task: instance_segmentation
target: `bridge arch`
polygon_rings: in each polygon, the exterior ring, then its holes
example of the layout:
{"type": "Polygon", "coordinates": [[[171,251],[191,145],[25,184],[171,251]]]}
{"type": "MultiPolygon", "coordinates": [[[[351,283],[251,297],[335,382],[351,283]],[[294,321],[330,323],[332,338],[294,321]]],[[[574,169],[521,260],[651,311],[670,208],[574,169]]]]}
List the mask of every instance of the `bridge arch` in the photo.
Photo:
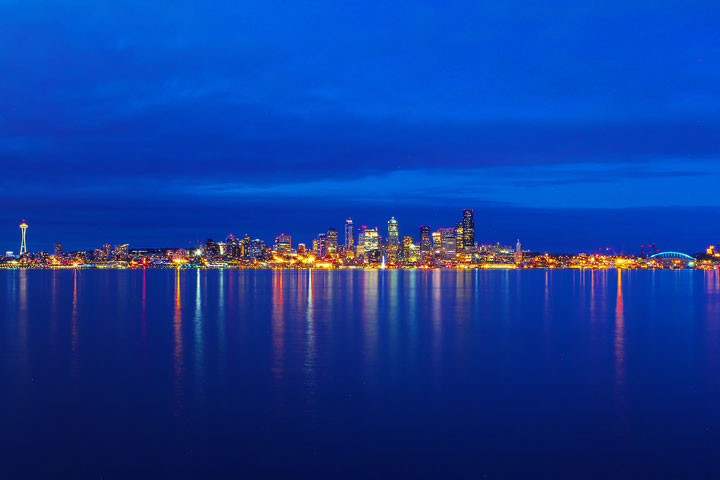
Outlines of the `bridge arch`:
{"type": "Polygon", "coordinates": [[[694,261],[696,259],[689,255],[679,252],[668,251],[664,252],[660,252],[650,256],[650,258],[667,259],[678,259],[694,261]]]}

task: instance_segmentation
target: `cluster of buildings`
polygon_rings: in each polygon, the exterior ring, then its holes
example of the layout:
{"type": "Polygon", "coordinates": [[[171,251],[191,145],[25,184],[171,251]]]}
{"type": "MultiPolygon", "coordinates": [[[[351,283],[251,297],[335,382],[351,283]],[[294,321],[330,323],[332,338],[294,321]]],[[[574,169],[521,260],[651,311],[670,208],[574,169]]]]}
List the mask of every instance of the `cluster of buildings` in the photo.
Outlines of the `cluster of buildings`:
{"type": "Polygon", "coordinates": [[[11,268],[30,267],[79,267],[120,268],[149,266],[162,267],[202,266],[208,267],[272,268],[552,268],[717,268],[720,263],[720,248],[710,247],[705,253],[692,256],[671,252],[658,252],[654,244],[646,252],[644,246],[640,256],[622,256],[607,254],[550,255],[523,250],[519,239],[515,245],[479,244],[476,240],[474,210],[465,208],[456,224],[434,230],[427,226],[420,226],[415,235],[401,235],[398,221],[393,217],[388,220],[386,230],[362,225],[356,226],[352,219],[347,219],[341,231],[333,227],[319,234],[309,243],[294,243],[291,234],[280,233],[270,245],[258,237],[228,235],[222,242],[211,239],[190,249],[161,248],[129,248],[129,244],[115,245],[106,244],[91,251],[64,252],[62,244],[56,243],[53,252],[28,252],[25,241],[27,225],[24,221],[20,226],[22,233],[21,254],[16,256],[11,252],[0,258],[0,267],[11,268]]]}

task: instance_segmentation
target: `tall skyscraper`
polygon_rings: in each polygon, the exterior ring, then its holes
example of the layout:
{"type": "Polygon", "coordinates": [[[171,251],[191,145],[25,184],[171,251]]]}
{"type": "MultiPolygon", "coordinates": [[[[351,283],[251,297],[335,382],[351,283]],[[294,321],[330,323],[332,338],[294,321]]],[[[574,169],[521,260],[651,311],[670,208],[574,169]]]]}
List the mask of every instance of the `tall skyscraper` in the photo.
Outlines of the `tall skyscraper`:
{"type": "Polygon", "coordinates": [[[522,249],[520,240],[518,239],[516,244],[515,257],[515,263],[521,263],[522,259],[522,249]]]}
{"type": "Polygon", "coordinates": [[[475,243],[475,232],[474,213],[474,209],[463,209],[463,245],[466,251],[474,247],[475,243]]]}
{"type": "Polygon", "coordinates": [[[19,227],[20,227],[21,231],[21,240],[20,253],[21,257],[22,255],[27,253],[26,238],[26,231],[28,227],[28,226],[25,221],[26,220],[23,220],[19,227]]]}
{"type": "Polygon", "coordinates": [[[344,240],[345,242],[344,246],[346,251],[351,251],[355,245],[354,238],[354,227],[352,219],[348,218],[345,222],[345,236],[344,240]]]}
{"type": "Polygon", "coordinates": [[[62,249],[62,243],[58,243],[60,242],[54,244],[54,255],[57,256],[61,256],[63,252],[62,249]]]}
{"type": "Polygon", "coordinates": [[[432,239],[430,230],[430,226],[420,226],[420,250],[421,256],[424,259],[432,254],[432,239]]]}
{"type": "Polygon", "coordinates": [[[326,240],[327,252],[329,254],[333,254],[337,253],[338,249],[338,231],[334,228],[330,228],[327,232],[326,240]]]}
{"type": "Polygon", "coordinates": [[[398,223],[396,219],[393,216],[388,222],[387,244],[390,246],[396,247],[400,245],[400,241],[398,223]]]}

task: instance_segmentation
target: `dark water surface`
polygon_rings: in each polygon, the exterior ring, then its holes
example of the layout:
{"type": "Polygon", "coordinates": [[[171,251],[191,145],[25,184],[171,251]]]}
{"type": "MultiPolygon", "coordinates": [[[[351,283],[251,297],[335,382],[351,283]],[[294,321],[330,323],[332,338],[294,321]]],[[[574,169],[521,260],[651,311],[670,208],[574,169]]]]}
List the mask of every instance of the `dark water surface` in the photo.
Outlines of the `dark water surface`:
{"type": "Polygon", "coordinates": [[[420,478],[718,478],[720,474],[720,273],[696,271],[267,271],[235,270],[59,271],[0,271],[0,421],[2,440],[0,478],[420,478]]]}

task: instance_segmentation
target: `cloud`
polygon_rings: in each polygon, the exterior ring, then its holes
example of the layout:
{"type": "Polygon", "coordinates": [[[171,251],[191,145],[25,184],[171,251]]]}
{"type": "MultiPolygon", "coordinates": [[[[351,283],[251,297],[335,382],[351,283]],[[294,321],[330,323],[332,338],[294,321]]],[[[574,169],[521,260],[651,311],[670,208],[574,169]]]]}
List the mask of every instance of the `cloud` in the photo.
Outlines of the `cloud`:
{"type": "Polygon", "coordinates": [[[153,2],[42,1],[0,2],[0,115],[0,161],[6,169],[0,183],[5,208],[20,218],[30,205],[61,216],[104,207],[119,226],[143,215],[143,205],[156,205],[159,212],[188,212],[186,222],[201,222],[191,207],[201,203],[208,212],[226,205],[319,205],[333,201],[341,208],[381,210],[385,207],[457,208],[459,204],[505,208],[623,208],[671,205],[716,206],[717,168],[720,155],[720,60],[717,4],[687,1],[680,10],[671,2],[604,2],[597,4],[557,1],[533,5],[523,2],[456,2],[449,6],[425,1],[379,3],[355,2],[153,2]]]}

